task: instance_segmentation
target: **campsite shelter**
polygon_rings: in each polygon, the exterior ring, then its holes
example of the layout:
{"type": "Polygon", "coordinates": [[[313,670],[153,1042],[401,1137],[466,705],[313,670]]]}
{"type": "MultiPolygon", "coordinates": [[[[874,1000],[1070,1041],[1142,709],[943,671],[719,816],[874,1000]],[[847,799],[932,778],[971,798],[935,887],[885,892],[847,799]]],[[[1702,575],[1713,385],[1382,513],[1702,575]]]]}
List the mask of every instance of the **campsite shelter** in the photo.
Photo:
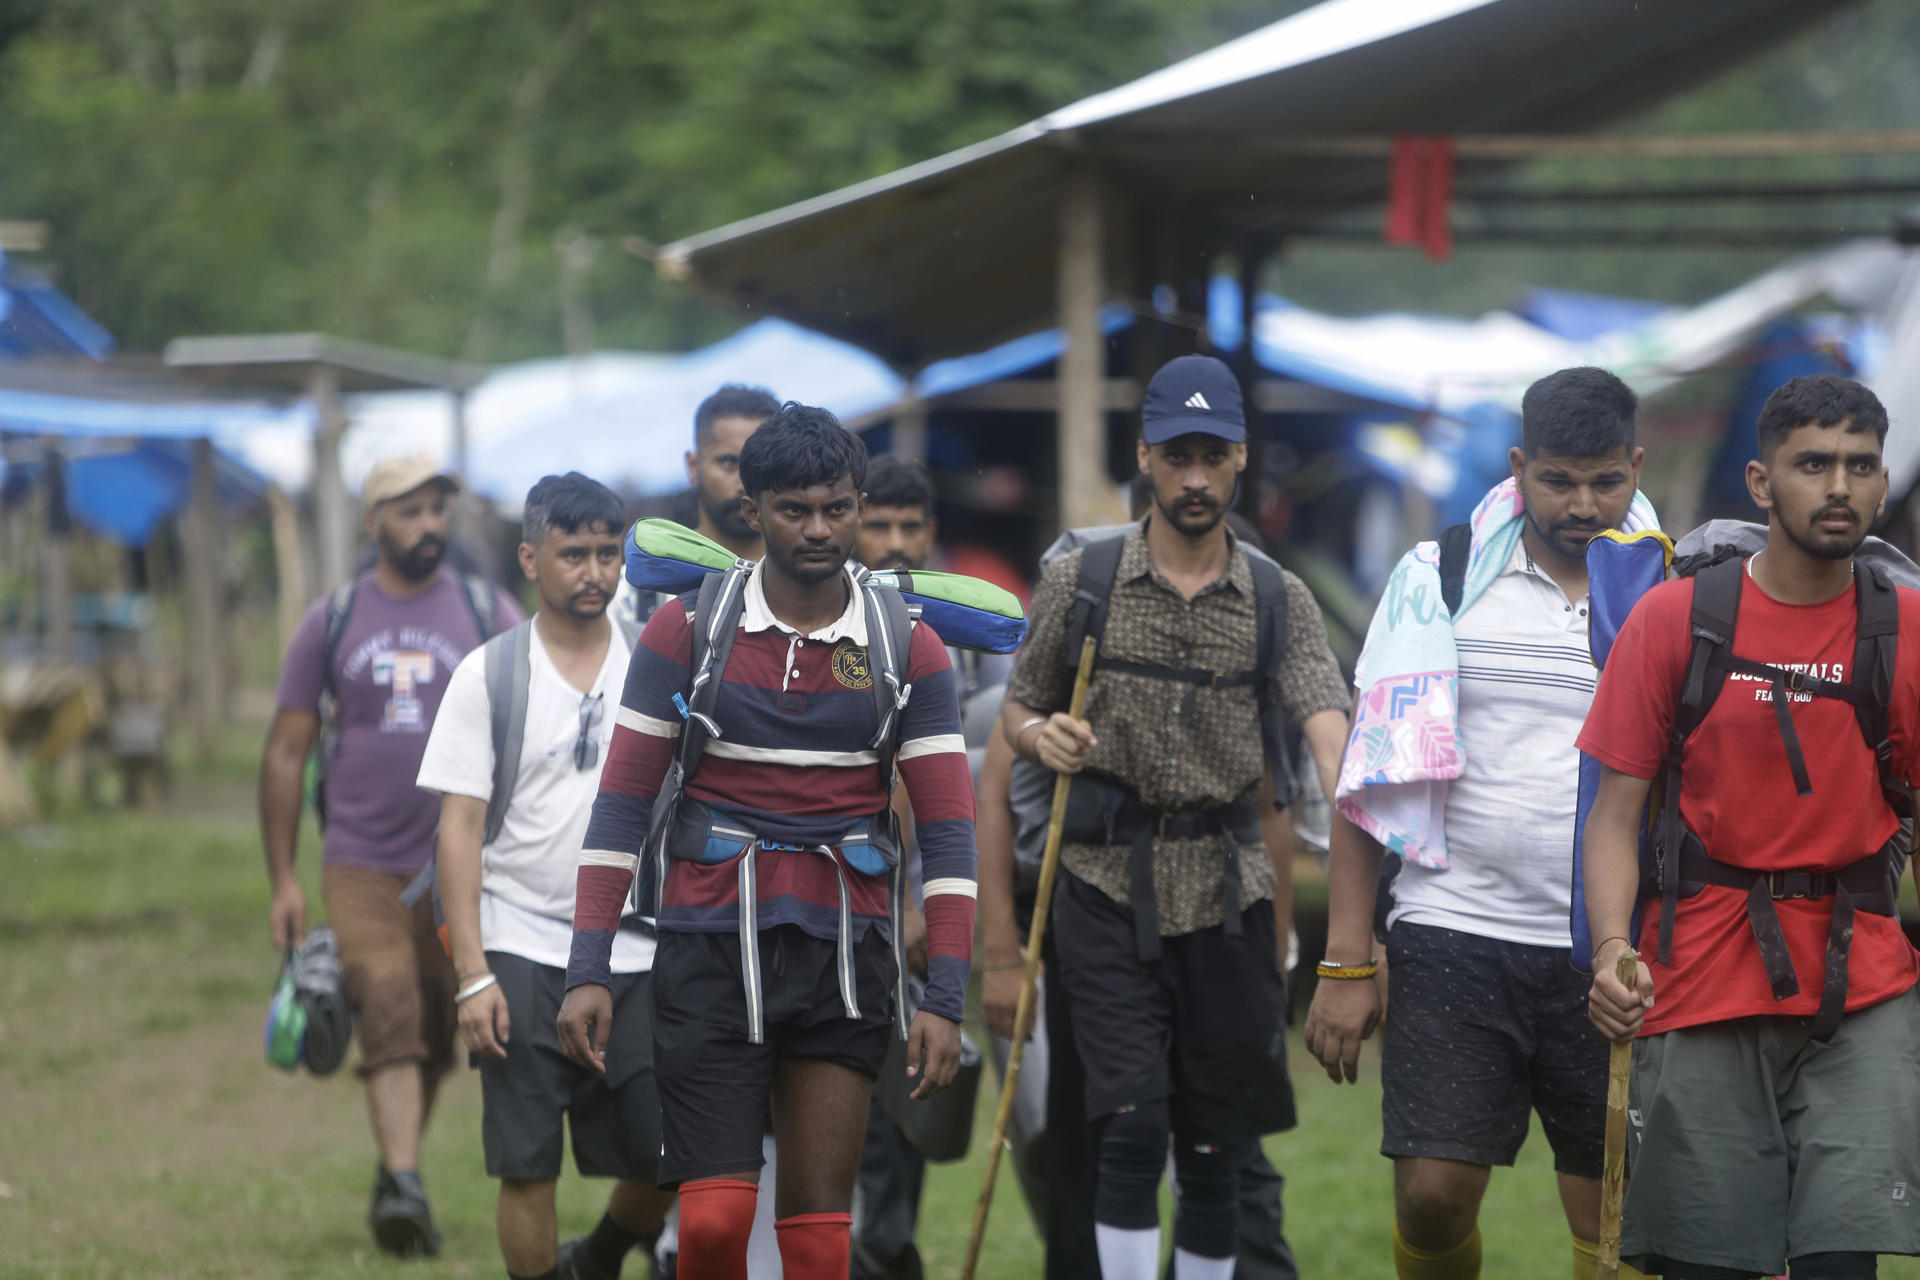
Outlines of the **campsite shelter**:
{"type": "MultiPolygon", "coordinates": [[[[1567,136],[1643,109],[1725,70],[1843,6],[1845,0],[1672,0],[1653,6],[1605,0],[1328,0],[1318,6],[978,144],[802,202],[649,250],[661,274],[714,296],[858,343],[910,375],[932,363],[1055,326],[1066,336],[1053,387],[1055,520],[1064,525],[1092,519],[1110,502],[1101,309],[1110,305],[1176,322],[1153,331],[1180,335],[1178,348],[1147,340],[1126,353],[1132,381],[1199,340],[1208,278],[1217,263],[1232,258],[1249,300],[1261,266],[1289,240],[1343,213],[1376,208],[1387,198],[1396,135],[1447,136],[1462,181],[1492,178],[1516,162],[1544,155],[1771,154],[1794,150],[1794,141],[1743,136],[1684,139],[1567,136]]],[[[1858,142],[1859,147],[1920,150],[1920,138],[1858,142]]],[[[1828,139],[1809,144],[1832,150],[1854,144],[1828,139]]]]}
{"type": "Polygon", "coordinates": [[[340,468],[340,442],[348,424],[340,399],[345,392],[435,387],[451,397],[454,424],[452,470],[461,475],[466,469],[465,397],[484,376],[484,368],[316,333],[182,337],[169,342],[161,357],[170,368],[189,371],[203,383],[254,396],[305,397],[313,417],[313,467],[311,488],[320,591],[346,580],[350,569],[355,526],[340,468]]]}

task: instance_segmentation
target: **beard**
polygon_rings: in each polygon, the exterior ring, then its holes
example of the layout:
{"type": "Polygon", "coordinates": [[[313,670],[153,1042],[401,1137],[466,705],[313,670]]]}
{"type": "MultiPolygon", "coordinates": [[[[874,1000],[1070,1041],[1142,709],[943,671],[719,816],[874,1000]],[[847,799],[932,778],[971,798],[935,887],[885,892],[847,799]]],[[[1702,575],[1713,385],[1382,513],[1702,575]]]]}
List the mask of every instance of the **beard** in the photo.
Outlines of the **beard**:
{"type": "Polygon", "coordinates": [[[737,541],[747,541],[759,536],[745,518],[741,510],[746,497],[741,493],[721,501],[714,501],[703,487],[699,495],[699,504],[704,517],[715,530],[730,539],[737,541]]]}
{"type": "Polygon", "coordinates": [[[383,532],[377,539],[383,557],[400,576],[410,582],[421,582],[433,576],[440,566],[446,551],[446,540],[436,535],[426,535],[410,547],[404,548],[383,532]]]}
{"type": "Polygon", "coordinates": [[[1850,559],[1867,535],[1869,522],[1849,507],[1822,507],[1806,523],[1804,529],[1797,530],[1783,519],[1780,528],[1794,545],[1809,555],[1821,560],[1836,561],[1850,559]],[[1853,522],[1852,528],[1838,532],[1821,529],[1817,523],[1822,517],[1844,511],[1853,522]]]}
{"type": "Polygon", "coordinates": [[[1543,527],[1529,512],[1528,519],[1538,536],[1558,554],[1570,560],[1585,562],[1587,543],[1607,527],[1603,522],[1562,522],[1543,527]]]}
{"type": "Polygon", "coordinates": [[[1208,495],[1183,495],[1171,505],[1164,501],[1156,489],[1154,498],[1155,508],[1175,530],[1188,537],[1202,537],[1212,532],[1224,519],[1227,513],[1226,506],[1208,495]]]}
{"type": "Polygon", "coordinates": [[[902,552],[889,552],[876,558],[875,562],[866,567],[875,571],[898,570],[914,571],[922,567],[902,552]]]}

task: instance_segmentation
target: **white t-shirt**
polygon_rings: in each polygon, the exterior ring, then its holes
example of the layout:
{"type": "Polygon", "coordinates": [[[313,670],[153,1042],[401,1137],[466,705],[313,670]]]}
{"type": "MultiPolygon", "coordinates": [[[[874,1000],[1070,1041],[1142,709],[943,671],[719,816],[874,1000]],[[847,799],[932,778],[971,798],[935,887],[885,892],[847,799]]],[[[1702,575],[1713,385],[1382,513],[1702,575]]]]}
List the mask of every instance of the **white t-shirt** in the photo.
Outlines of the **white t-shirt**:
{"type": "Polygon", "coordinates": [[[1563,948],[1570,947],[1571,866],[1578,779],[1576,740],[1593,698],[1597,677],[1588,646],[1588,599],[1569,601],[1561,588],[1532,562],[1521,540],[1507,568],[1454,624],[1460,667],[1458,730],[1467,757],[1464,775],[1449,784],[1445,819],[1450,868],[1440,872],[1404,862],[1395,883],[1393,921],[1404,920],[1522,944],[1563,948]]]}
{"type": "MultiPolygon", "coordinates": [[[[530,648],[531,683],[517,779],[499,837],[483,849],[480,922],[484,948],[518,955],[542,965],[565,968],[570,953],[579,857],[620,702],[630,656],[616,627],[591,694],[601,698],[599,717],[588,734],[597,744],[597,763],[582,771],[574,766],[574,747],[580,733],[583,694],[559,675],[534,626],[530,648]]],[[[424,789],[487,800],[491,796],[494,759],[483,649],[475,649],[453,671],[429,737],[417,782],[424,789]]],[[[615,936],[612,971],[624,973],[650,970],[655,946],[653,938],[625,926],[615,936]]]]}

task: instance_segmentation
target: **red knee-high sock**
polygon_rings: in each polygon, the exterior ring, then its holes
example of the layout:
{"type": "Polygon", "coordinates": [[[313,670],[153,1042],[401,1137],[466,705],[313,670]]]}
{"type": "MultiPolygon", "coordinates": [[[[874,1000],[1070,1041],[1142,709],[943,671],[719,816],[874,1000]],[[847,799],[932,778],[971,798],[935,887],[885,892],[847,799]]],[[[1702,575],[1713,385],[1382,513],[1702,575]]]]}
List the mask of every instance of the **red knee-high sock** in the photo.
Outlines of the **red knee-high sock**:
{"type": "Polygon", "coordinates": [[[795,1215],[777,1221],[775,1225],[785,1280],[844,1280],[849,1273],[851,1214],[842,1212],[795,1215]]]}
{"type": "Polygon", "coordinates": [[[722,1179],[708,1179],[682,1183],[679,1194],[679,1275],[688,1280],[747,1280],[748,1247],[755,1213],[758,1188],[754,1183],[722,1179]]]}

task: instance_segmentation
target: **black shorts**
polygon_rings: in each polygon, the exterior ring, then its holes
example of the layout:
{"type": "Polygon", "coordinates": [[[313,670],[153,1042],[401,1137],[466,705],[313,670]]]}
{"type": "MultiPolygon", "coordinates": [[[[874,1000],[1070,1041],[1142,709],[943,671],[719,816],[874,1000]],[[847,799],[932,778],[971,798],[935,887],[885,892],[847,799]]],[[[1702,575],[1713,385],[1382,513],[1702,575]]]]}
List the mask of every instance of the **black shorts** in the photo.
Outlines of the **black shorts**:
{"type": "Polygon", "coordinates": [[[874,928],[854,947],[855,995],[862,1017],[847,1018],[837,979],[837,944],[812,937],[796,926],[782,924],[759,933],[764,1037],[762,1044],[750,1043],[737,933],[661,932],[654,968],[654,1051],[662,1113],[663,1150],[659,1170],[660,1185],[759,1169],[764,1163],[762,1141],[777,1059],[804,1058],[835,1062],[875,1079],[886,1058],[893,1029],[894,966],[889,943],[874,928]]]}
{"type": "Polygon", "coordinates": [[[1223,1144],[1293,1127],[1296,1117],[1285,1053],[1285,997],[1270,900],[1258,901],[1242,913],[1242,937],[1231,938],[1220,925],[1161,940],[1162,958],[1151,963],[1139,960],[1132,911],[1070,873],[1061,874],[1052,917],[1058,967],[1071,1002],[1073,1036],[1086,1076],[1086,1116],[1094,1121],[1130,1105],[1167,1098],[1180,1140],[1223,1144]]]}
{"type": "Polygon", "coordinates": [[[1482,1166],[1512,1166],[1529,1130],[1529,1110],[1538,1112],[1559,1173],[1598,1178],[1602,1167],[1609,1044],[1587,1019],[1588,978],[1571,968],[1569,950],[1507,942],[1434,926],[1400,922],[1392,926],[1387,943],[1389,982],[1383,1065],[1383,1155],[1440,1158],[1482,1166]]]}
{"type": "Polygon", "coordinates": [[[612,976],[613,1022],[605,1077],[571,1062],[560,1048],[556,1023],[565,988],[566,971],[508,953],[489,951],[486,958],[508,1003],[509,1035],[505,1059],[473,1058],[481,1073],[483,1100],[483,1144],[488,1175],[500,1179],[542,1181],[557,1179],[562,1169],[562,1115],[570,1122],[575,1167],[581,1175],[654,1183],[661,1121],[653,1065],[650,975],[643,971],[612,976]]]}

